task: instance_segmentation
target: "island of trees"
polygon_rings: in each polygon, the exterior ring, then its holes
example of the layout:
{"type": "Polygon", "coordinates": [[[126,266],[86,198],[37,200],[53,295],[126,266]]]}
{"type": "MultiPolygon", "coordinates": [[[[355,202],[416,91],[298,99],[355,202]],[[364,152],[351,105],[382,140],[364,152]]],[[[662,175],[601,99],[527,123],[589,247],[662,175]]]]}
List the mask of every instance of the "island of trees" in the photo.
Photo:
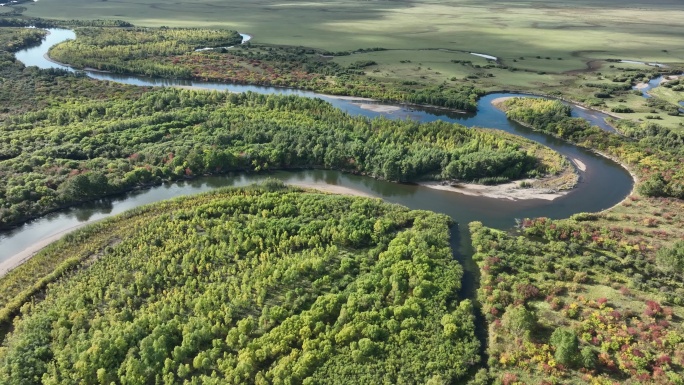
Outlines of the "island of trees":
{"type": "MultiPolygon", "coordinates": [[[[414,181],[422,179],[479,181],[485,183],[498,183],[522,178],[557,174],[569,166],[564,158],[547,148],[516,136],[491,130],[473,129],[442,122],[422,124],[409,121],[352,117],[321,100],[291,96],[236,94],[175,89],[133,90],[129,87],[110,85],[114,92],[101,100],[67,99],[52,106],[6,117],[0,127],[0,172],[7,176],[0,181],[0,226],[17,223],[60,207],[151,184],[199,175],[243,171],[260,172],[274,169],[317,168],[337,169],[395,181],[414,181]]],[[[93,87],[94,80],[74,78],[72,74],[43,74],[46,80],[67,83],[72,86],[93,87]]],[[[100,94],[101,88],[85,91],[100,94]]]]}

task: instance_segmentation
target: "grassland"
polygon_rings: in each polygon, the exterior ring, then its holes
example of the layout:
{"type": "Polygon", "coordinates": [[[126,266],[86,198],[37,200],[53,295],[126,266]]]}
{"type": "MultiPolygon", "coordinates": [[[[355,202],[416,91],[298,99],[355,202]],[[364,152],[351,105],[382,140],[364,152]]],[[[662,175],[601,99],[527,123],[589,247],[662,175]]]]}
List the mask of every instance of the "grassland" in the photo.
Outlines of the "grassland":
{"type": "Polygon", "coordinates": [[[98,2],[87,0],[42,0],[26,6],[26,15],[57,19],[123,19],[144,26],[193,26],[234,28],[254,35],[254,41],[288,45],[301,45],[334,51],[374,46],[395,49],[438,48],[480,52],[496,56],[507,62],[522,56],[526,58],[522,67],[536,71],[562,71],[586,68],[586,61],[596,58],[619,58],[670,63],[684,62],[684,10],[677,0],[656,0],[645,3],[633,0],[621,1],[524,1],[512,3],[500,0],[484,3],[472,0],[404,1],[359,1],[355,0],[299,2],[263,1],[228,1],[210,0],[163,3],[152,0],[132,2],[117,0],[98,2]]]}
{"type": "MultiPolygon", "coordinates": [[[[624,75],[625,71],[640,71],[646,77],[657,71],[653,66],[612,63],[606,60],[625,59],[665,63],[672,68],[684,68],[684,10],[676,0],[656,0],[646,5],[636,1],[574,1],[525,1],[513,3],[501,0],[482,3],[469,0],[443,1],[355,1],[281,2],[269,0],[255,2],[241,1],[222,2],[218,0],[164,4],[148,0],[132,3],[116,0],[97,2],[82,0],[45,0],[25,5],[24,15],[62,19],[121,19],[143,26],[187,26],[237,29],[254,35],[253,44],[303,46],[331,52],[380,47],[389,51],[359,53],[334,58],[333,62],[346,66],[356,61],[373,60],[377,64],[364,68],[368,79],[388,84],[409,80],[426,86],[440,84],[456,87],[469,83],[489,92],[505,90],[550,94],[577,101],[608,111],[626,105],[634,114],[617,114],[623,118],[646,120],[655,118],[661,125],[671,128],[684,128],[684,118],[655,111],[642,97],[627,94],[600,100],[594,99],[595,89],[585,87],[585,83],[609,82],[624,75]],[[500,58],[497,66],[468,52],[484,53],[500,58]]],[[[668,102],[677,95],[664,95],[668,102]]]]}
{"type": "Polygon", "coordinates": [[[598,5],[591,1],[524,1],[513,4],[506,1],[492,1],[485,5],[475,1],[466,0],[429,2],[425,1],[320,1],[316,2],[240,1],[223,2],[216,0],[162,4],[149,0],[132,3],[118,0],[99,2],[84,0],[45,0],[27,6],[26,15],[60,19],[123,19],[145,26],[184,26],[233,27],[255,34],[255,41],[291,45],[302,45],[333,50],[340,50],[379,45],[387,48],[402,49],[419,47],[459,49],[469,51],[486,51],[505,60],[542,55],[542,59],[526,61],[524,68],[535,70],[558,68],[558,63],[548,63],[546,58],[570,60],[559,67],[567,69],[577,69],[576,65],[597,54],[602,57],[669,62],[681,62],[684,58],[680,37],[684,28],[681,5],[675,0],[651,1],[648,5],[635,1],[603,1],[598,5]],[[668,29],[660,28],[666,22],[668,29]]]}
{"type": "Polygon", "coordinates": [[[669,88],[662,87],[658,87],[649,91],[649,94],[660,98],[666,100],[671,103],[677,104],[684,100],[684,92],[680,91],[675,91],[669,88]]]}

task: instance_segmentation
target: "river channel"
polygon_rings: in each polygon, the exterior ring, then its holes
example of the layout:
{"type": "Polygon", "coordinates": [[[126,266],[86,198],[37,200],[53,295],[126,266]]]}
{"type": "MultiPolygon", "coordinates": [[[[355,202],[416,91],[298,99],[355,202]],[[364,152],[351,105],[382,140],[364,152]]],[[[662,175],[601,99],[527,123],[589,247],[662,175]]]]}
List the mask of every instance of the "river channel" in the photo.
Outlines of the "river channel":
{"type": "MultiPolygon", "coordinates": [[[[95,79],[141,86],[190,86],[206,89],[236,92],[254,92],[270,94],[291,94],[306,97],[319,97],[350,114],[370,117],[383,116],[393,119],[411,119],[423,122],[442,120],[470,127],[474,126],[495,128],[523,136],[545,145],[572,159],[577,159],[586,165],[586,171],[581,172],[579,185],[565,196],[552,200],[522,200],[516,201],[464,195],[452,192],[436,190],[417,185],[393,183],[335,171],[313,170],[203,177],[181,182],[169,183],[100,200],[46,215],[9,231],[0,232],[0,262],[50,237],[85,223],[92,222],[143,205],[183,195],[199,193],[221,187],[246,185],[271,177],[285,182],[342,186],[415,209],[425,209],[449,215],[459,225],[452,230],[454,251],[466,270],[462,295],[471,297],[475,295],[477,269],[471,258],[472,253],[467,226],[470,221],[480,221],[489,226],[504,229],[514,227],[516,218],[545,216],[552,218],[564,218],[579,212],[596,212],[613,206],[625,198],[632,190],[633,181],[629,173],[618,164],[594,153],[525,127],[507,119],[505,114],[493,107],[491,101],[502,96],[528,96],[515,94],[491,94],[480,99],[477,114],[466,114],[447,110],[398,105],[392,112],[376,112],[361,108],[359,102],[293,89],[154,78],[114,74],[94,71],[84,71],[88,76],[95,79]]],[[[33,65],[44,68],[74,69],[46,60],[45,55],[51,46],[75,37],[74,32],[66,29],[50,29],[50,33],[40,45],[18,52],[15,57],[29,67],[33,65]]],[[[573,116],[582,117],[607,130],[612,129],[602,121],[606,116],[597,112],[574,107],[573,116]]]]}

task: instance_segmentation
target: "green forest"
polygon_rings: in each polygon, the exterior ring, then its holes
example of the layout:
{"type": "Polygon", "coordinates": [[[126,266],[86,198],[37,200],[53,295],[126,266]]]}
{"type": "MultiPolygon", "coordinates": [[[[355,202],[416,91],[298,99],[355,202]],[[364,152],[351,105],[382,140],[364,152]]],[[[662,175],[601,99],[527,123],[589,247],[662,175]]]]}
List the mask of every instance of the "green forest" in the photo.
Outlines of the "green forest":
{"type": "Polygon", "coordinates": [[[50,51],[50,55],[56,59],[80,67],[88,67],[115,72],[132,72],[164,77],[188,78],[192,75],[189,70],[173,63],[167,64],[154,60],[149,57],[162,57],[178,55],[209,47],[225,47],[240,44],[242,40],[241,35],[235,31],[198,29],[151,28],[134,28],[128,29],[83,27],[78,29],[78,39],[57,46],[50,51]]]}
{"type": "Polygon", "coordinates": [[[68,100],[51,107],[7,117],[0,127],[0,170],[6,177],[0,181],[0,224],[7,225],[68,205],[151,184],[199,175],[243,171],[259,172],[275,169],[308,168],[336,169],[394,181],[414,181],[420,179],[450,179],[503,182],[510,180],[559,173],[567,164],[564,158],[548,149],[525,139],[493,130],[473,129],[442,122],[422,124],[410,121],[353,117],[320,100],[289,96],[222,93],[165,88],[136,93],[133,97],[111,97],[104,100],[68,100]],[[536,153],[548,153],[543,159],[536,153]]]}
{"type": "MultiPolygon", "coordinates": [[[[479,342],[475,339],[472,302],[456,298],[463,271],[450,252],[449,217],[424,211],[414,211],[374,199],[319,194],[285,187],[279,182],[267,182],[259,186],[225,190],[169,201],[137,209],[74,234],[40,254],[37,258],[71,264],[60,277],[54,277],[41,301],[24,303],[0,353],[0,381],[4,384],[155,384],[196,383],[211,384],[266,384],[451,383],[460,380],[478,359],[479,342]]],[[[2,280],[5,310],[11,300],[6,289],[13,276],[2,280]]]]}

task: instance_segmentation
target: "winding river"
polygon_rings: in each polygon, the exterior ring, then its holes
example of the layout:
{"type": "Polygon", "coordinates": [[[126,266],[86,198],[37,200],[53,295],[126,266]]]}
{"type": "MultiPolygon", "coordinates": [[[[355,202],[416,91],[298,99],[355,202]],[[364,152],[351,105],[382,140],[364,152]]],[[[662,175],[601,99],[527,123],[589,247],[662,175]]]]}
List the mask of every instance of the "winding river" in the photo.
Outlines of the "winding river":
{"type": "MultiPolygon", "coordinates": [[[[204,89],[297,95],[305,97],[318,97],[351,114],[370,117],[383,116],[393,119],[411,119],[423,122],[442,120],[471,127],[475,126],[496,128],[532,139],[586,165],[586,171],[581,172],[580,182],[576,188],[565,196],[552,200],[526,200],[516,201],[464,195],[410,184],[399,184],[334,171],[312,170],[253,175],[237,175],[202,177],[187,181],[175,182],[100,200],[46,215],[17,228],[0,233],[0,262],[72,228],[116,214],[138,206],[182,195],[198,193],[225,186],[243,186],[272,176],[290,183],[304,183],[308,185],[334,185],[348,188],[414,209],[431,210],[449,215],[459,225],[453,233],[453,245],[457,257],[465,267],[462,296],[473,297],[476,289],[477,268],[472,260],[467,223],[477,220],[495,228],[512,228],[516,218],[543,216],[554,218],[564,218],[578,212],[596,212],[613,206],[625,198],[632,190],[633,180],[627,171],[616,163],[586,150],[524,127],[507,119],[505,114],[493,107],[490,101],[501,96],[517,96],[517,94],[494,94],[485,96],[479,101],[477,114],[465,114],[446,110],[398,105],[390,112],[377,112],[362,108],[359,102],[293,89],[182,80],[157,79],[148,77],[121,75],[92,71],[85,71],[90,78],[142,86],[191,86],[204,89]]],[[[15,57],[29,67],[73,69],[47,60],[45,56],[51,46],[75,37],[73,30],[52,29],[41,45],[17,53],[15,57]]],[[[612,129],[602,121],[606,116],[600,113],[575,107],[572,115],[585,118],[607,130],[612,129]]]]}

